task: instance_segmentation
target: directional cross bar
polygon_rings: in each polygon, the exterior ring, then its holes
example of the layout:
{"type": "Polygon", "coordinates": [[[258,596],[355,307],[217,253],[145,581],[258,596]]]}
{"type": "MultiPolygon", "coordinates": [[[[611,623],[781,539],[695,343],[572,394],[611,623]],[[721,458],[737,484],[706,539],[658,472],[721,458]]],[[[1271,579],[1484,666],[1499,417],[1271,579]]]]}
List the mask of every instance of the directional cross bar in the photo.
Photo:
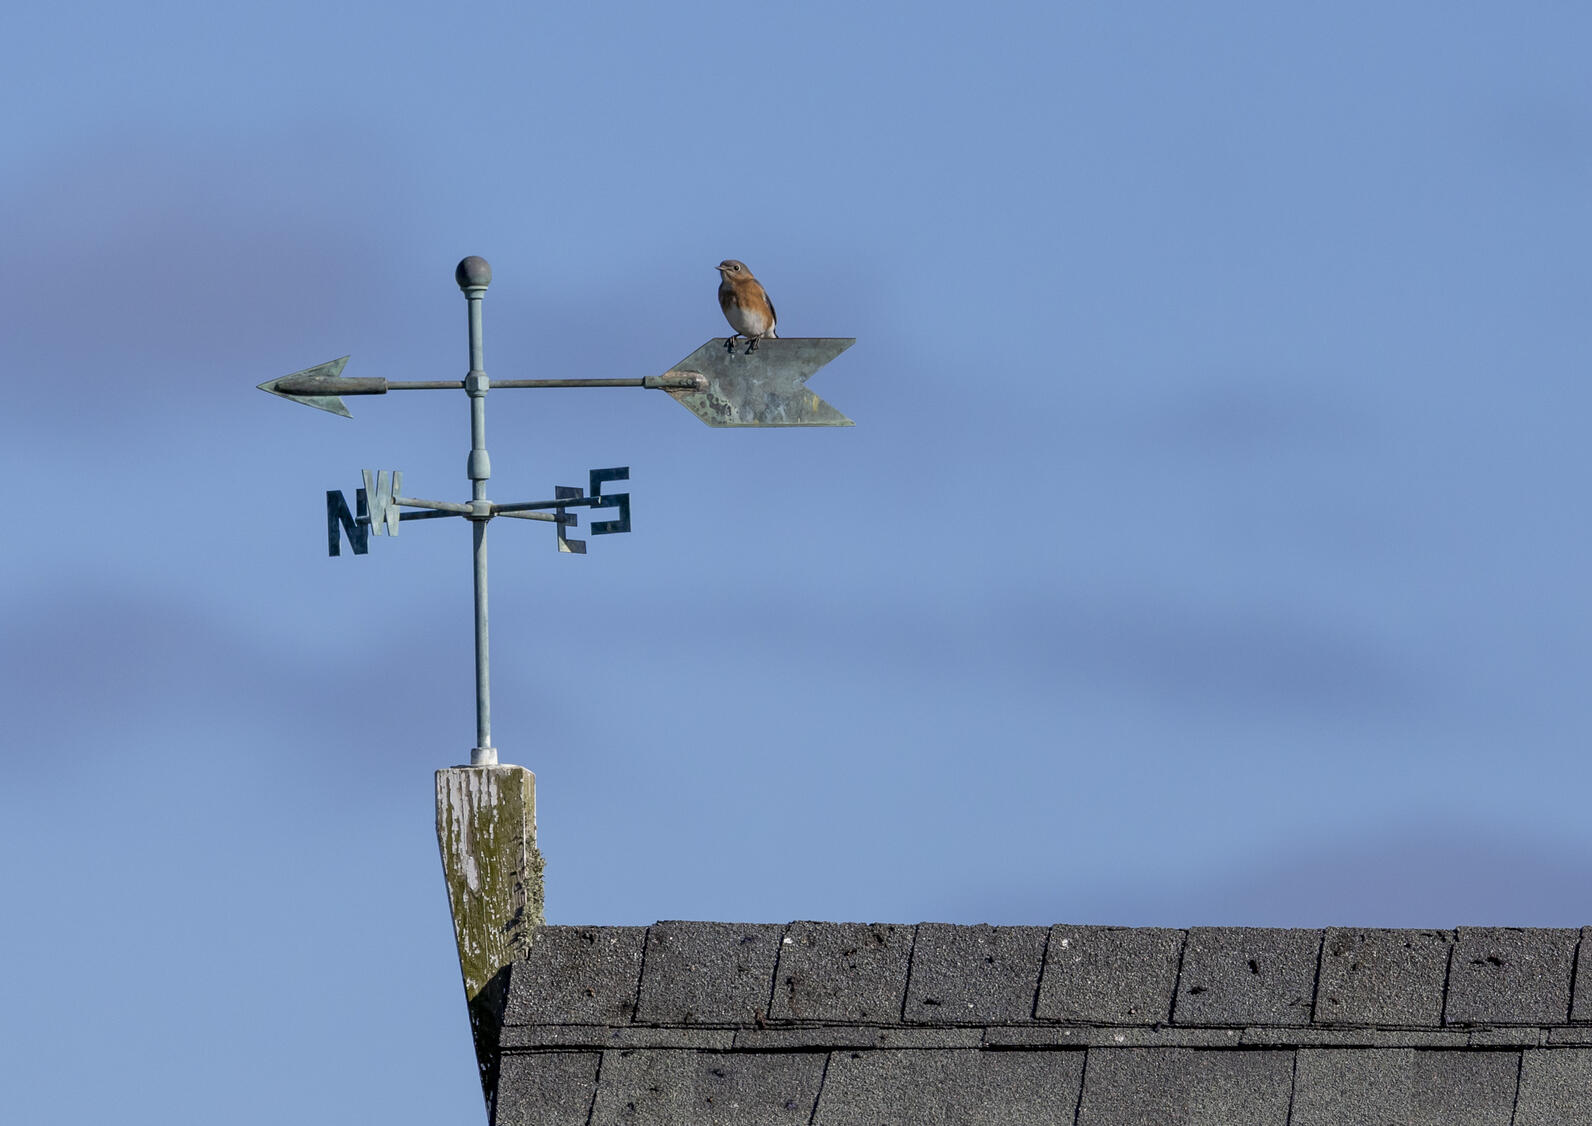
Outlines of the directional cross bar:
{"type": "Polygon", "coordinates": [[[346,535],[355,554],[367,554],[369,535],[398,535],[399,521],[461,517],[481,522],[500,516],[559,524],[559,551],[584,553],[583,541],[566,540],[562,527],[578,525],[578,516],[565,511],[570,508],[617,508],[618,520],[594,521],[590,532],[595,535],[630,532],[630,494],[602,494],[603,483],[630,479],[628,467],[614,467],[589,471],[589,494],[572,487],[555,487],[555,500],[485,504],[484,511],[469,503],[433,500],[401,496],[402,472],[362,470],[365,486],[356,491],[356,508],[350,513],[346,498],[340,491],[327,491],[329,555],[340,555],[340,532],[346,535]],[[399,512],[403,508],[419,510],[399,512]]]}

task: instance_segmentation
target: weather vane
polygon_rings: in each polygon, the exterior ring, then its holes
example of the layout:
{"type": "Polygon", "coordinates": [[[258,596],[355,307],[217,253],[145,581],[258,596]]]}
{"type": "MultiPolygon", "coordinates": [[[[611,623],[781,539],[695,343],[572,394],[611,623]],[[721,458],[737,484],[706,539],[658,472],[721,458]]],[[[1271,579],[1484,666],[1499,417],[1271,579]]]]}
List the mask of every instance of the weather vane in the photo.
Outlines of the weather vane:
{"type": "Polygon", "coordinates": [[[579,522],[572,508],[617,509],[617,518],[590,523],[590,536],[630,532],[629,494],[602,491],[605,485],[630,479],[628,466],[590,470],[586,488],[556,486],[553,499],[499,504],[485,495],[491,469],[484,434],[488,390],[629,387],[663,390],[712,427],[847,426],[853,422],[805,387],[807,378],[854,343],[854,338],[775,338],[773,306],[744,265],[731,259],[721,263],[720,303],[733,328],[748,341],[745,352],[736,347],[736,336],[711,340],[661,375],[627,378],[489,380],[485,370],[482,337],[482,305],[492,274],[486,260],[473,255],[459,262],[454,276],[467,301],[470,367],[463,380],[399,381],[368,377],[344,378],[346,356],[258,385],[269,393],[351,418],[342,400],[345,396],[386,394],[391,391],[465,390],[470,402],[471,448],[466,467],[473,493],[467,503],[404,497],[402,472],[365,470],[353,512],[341,491],[326,492],[328,555],[338,556],[344,535],[355,554],[367,554],[370,534],[397,536],[401,521],[462,517],[471,523],[473,536],[476,700],[476,743],[471,752],[471,766],[496,765],[498,752],[491,742],[487,565],[487,526],[497,516],[554,523],[558,552],[584,555],[587,544],[565,533],[579,522]],[[752,313],[742,312],[741,294],[759,303],[752,313]]]}

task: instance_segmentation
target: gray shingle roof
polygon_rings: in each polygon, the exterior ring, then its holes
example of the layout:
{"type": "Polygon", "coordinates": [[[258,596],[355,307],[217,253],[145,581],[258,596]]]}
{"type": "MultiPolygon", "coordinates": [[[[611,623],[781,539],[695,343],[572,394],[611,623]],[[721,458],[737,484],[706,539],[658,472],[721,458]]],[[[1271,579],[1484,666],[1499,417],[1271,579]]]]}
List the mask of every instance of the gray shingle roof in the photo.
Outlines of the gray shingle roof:
{"type": "Polygon", "coordinates": [[[499,1126],[622,1123],[853,1126],[900,1124],[1120,1126],[1592,1126],[1592,930],[1461,928],[1457,931],[1327,929],[1035,927],[797,923],[774,925],[662,922],[649,927],[544,927],[510,972],[499,1045],[495,1118],[499,1126]]]}

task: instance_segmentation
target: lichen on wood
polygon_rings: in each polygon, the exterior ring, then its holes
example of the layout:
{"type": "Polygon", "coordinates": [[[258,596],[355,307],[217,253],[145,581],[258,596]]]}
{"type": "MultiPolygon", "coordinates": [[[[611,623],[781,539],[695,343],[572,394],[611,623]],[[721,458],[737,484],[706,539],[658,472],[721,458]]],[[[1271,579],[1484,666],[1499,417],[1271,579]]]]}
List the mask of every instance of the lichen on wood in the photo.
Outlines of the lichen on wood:
{"type": "Polygon", "coordinates": [[[498,1041],[510,964],[526,954],[536,929],[544,924],[543,859],[536,846],[535,775],[521,766],[499,765],[442,769],[436,773],[436,828],[484,1093],[490,1104],[496,1086],[498,1041]]]}

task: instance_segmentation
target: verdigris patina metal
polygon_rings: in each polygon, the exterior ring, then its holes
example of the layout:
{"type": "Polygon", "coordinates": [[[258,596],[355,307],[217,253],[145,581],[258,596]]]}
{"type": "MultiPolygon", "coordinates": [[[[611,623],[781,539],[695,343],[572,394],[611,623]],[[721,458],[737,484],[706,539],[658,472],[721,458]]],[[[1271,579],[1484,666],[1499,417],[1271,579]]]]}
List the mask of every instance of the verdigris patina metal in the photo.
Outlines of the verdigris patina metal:
{"type": "Polygon", "coordinates": [[[772,338],[759,341],[757,350],[746,352],[727,348],[727,339],[711,340],[673,367],[663,378],[696,375],[707,377],[705,387],[668,387],[669,394],[712,427],[851,426],[854,422],[804,386],[808,377],[855,343],[854,338],[772,338]]]}
{"type": "Polygon", "coordinates": [[[344,377],[348,355],[257,385],[270,394],[350,418],[344,397],[414,390],[464,390],[470,401],[471,441],[466,470],[472,487],[468,503],[402,496],[403,474],[397,470],[365,470],[352,509],[341,491],[326,492],[328,555],[338,556],[345,537],[355,555],[368,553],[370,536],[397,536],[402,521],[463,517],[472,524],[475,627],[477,734],[470,765],[493,765],[499,760],[491,740],[487,552],[487,524],[497,516],[554,523],[559,552],[585,555],[587,542],[565,534],[579,522],[573,508],[617,509],[617,518],[592,522],[591,536],[631,531],[629,493],[603,493],[602,485],[629,479],[628,466],[590,470],[587,490],[558,485],[551,500],[494,503],[485,495],[491,469],[485,438],[485,400],[492,389],[635,388],[664,390],[709,425],[723,427],[848,426],[854,423],[806,387],[807,378],[856,342],[851,338],[769,338],[756,351],[742,352],[729,347],[726,338],[713,338],[663,374],[632,378],[560,378],[493,381],[485,374],[481,307],[493,274],[486,260],[473,255],[459,262],[454,276],[467,301],[470,367],[463,380],[394,381],[379,377],[344,377]]]}

